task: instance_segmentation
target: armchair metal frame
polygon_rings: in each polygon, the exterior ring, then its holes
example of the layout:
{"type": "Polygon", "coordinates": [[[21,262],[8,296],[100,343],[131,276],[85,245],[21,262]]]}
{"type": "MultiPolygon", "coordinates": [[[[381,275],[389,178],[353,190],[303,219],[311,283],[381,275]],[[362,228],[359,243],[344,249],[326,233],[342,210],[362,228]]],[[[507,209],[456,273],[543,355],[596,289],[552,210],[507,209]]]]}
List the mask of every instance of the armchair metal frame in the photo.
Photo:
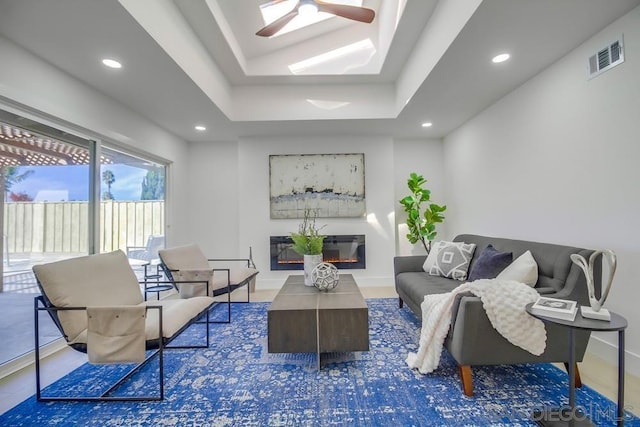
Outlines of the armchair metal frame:
{"type": "MultiPolygon", "coordinates": [[[[176,273],[181,270],[176,269],[172,270],[168,268],[161,258],[161,261],[159,265],[168,280],[166,281],[159,281],[156,283],[163,283],[172,284],[177,291],[178,289],[177,284],[192,283],[204,283],[207,288],[207,296],[211,296],[214,297],[222,295],[225,293],[227,294],[227,321],[217,321],[213,320],[209,323],[231,323],[231,293],[234,289],[230,283],[230,269],[210,269],[213,271],[226,271],[227,275],[227,287],[218,289],[211,292],[208,281],[198,281],[176,280],[173,277],[172,273],[176,273]],[[221,290],[225,289],[225,291],[221,290]]],[[[215,303],[222,303],[220,300],[215,303]]]]}
{"type": "MultiPolygon", "coordinates": [[[[250,303],[250,283],[255,277],[258,273],[236,284],[230,284],[230,269],[224,269],[228,271],[227,276],[227,282],[230,286],[229,285],[230,290],[229,293],[241,287],[246,285],[247,293],[247,301],[232,301],[235,303],[250,303]]],[[[216,258],[206,260],[212,262],[247,262],[247,268],[256,268],[251,256],[251,254],[249,258],[216,258]]]]}
{"type": "MultiPolygon", "coordinates": [[[[146,309],[159,309],[158,324],[159,336],[157,340],[146,340],[146,350],[153,350],[143,361],[137,364],[122,377],[98,396],[44,396],[42,392],[41,378],[39,334],[39,312],[44,311],[48,312],[51,318],[67,342],[68,338],[63,329],[57,314],[59,311],[86,310],[86,307],[56,307],[50,303],[44,293],[34,298],[34,325],[35,347],[36,395],[36,399],[43,402],[50,401],[159,401],[164,399],[164,349],[183,349],[208,348],[210,344],[210,336],[209,325],[214,322],[210,320],[210,310],[213,305],[212,303],[195,316],[174,334],[170,337],[162,337],[163,326],[162,315],[162,305],[148,305],[146,309]],[[110,396],[115,390],[158,355],[159,373],[159,389],[157,395],[128,396],[110,396]],[[206,329],[206,345],[188,345],[170,346],[169,344],[185,330],[193,324],[204,324],[206,329]],[[204,316],[206,320],[199,320],[204,316]]],[[[67,344],[75,350],[86,353],[86,344],[67,344]]],[[[191,281],[187,283],[204,283],[201,281],[191,281]]]]}

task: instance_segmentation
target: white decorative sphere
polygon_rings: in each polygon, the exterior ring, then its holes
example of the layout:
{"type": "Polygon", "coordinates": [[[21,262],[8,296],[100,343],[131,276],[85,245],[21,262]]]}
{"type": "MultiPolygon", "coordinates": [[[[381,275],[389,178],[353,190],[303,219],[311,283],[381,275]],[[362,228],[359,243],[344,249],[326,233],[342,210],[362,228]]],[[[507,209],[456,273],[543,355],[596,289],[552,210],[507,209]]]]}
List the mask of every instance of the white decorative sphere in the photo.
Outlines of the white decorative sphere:
{"type": "Polygon", "coordinates": [[[338,269],[334,265],[330,263],[322,262],[313,269],[311,273],[311,280],[313,284],[316,288],[320,290],[327,291],[334,288],[338,285],[339,279],[338,269]]]}

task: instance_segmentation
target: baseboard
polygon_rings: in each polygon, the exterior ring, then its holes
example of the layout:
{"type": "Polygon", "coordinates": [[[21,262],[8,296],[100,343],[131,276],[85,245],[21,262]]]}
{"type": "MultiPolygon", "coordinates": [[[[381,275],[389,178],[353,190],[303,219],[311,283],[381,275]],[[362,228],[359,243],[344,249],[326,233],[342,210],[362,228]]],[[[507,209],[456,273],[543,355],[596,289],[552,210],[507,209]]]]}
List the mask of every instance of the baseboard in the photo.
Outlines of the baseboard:
{"type": "MultiPolygon", "coordinates": [[[[8,361],[0,365],[0,378],[3,378],[21,370],[34,364],[34,352],[31,351],[8,361]]],[[[64,340],[60,338],[44,345],[40,347],[40,358],[42,359],[49,356],[66,347],[67,346],[64,340]]]]}
{"type": "MultiPolygon", "coordinates": [[[[591,335],[587,349],[588,352],[598,357],[615,366],[618,364],[618,349],[617,345],[612,344],[593,334],[591,335]]],[[[634,353],[627,350],[625,352],[625,372],[640,378],[640,355],[634,353]]]]}

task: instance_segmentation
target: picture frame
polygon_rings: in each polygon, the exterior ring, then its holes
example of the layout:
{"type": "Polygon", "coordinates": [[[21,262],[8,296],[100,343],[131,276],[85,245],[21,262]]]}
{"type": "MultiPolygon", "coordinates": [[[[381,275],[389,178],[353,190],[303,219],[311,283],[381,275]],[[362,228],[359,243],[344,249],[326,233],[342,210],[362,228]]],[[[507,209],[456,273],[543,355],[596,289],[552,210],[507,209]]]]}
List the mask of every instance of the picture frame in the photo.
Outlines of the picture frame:
{"type": "Polygon", "coordinates": [[[365,195],[365,161],[363,153],[349,153],[345,154],[293,154],[269,156],[270,212],[271,219],[303,218],[305,210],[310,210],[315,217],[333,218],[338,217],[361,217],[366,214],[365,195]]]}

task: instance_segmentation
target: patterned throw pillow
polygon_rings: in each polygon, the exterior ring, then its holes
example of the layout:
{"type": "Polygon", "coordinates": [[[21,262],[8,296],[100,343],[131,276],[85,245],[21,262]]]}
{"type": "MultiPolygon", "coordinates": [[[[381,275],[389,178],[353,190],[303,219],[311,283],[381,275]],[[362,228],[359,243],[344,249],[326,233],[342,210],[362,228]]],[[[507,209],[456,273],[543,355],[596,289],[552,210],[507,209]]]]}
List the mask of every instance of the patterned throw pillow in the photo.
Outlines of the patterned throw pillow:
{"type": "Polygon", "coordinates": [[[467,276],[467,272],[476,247],[476,244],[468,244],[460,242],[449,242],[441,241],[434,244],[423,266],[424,271],[431,275],[452,278],[458,280],[465,280],[467,276]]]}
{"type": "Polygon", "coordinates": [[[501,252],[497,250],[490,244],[489,244],[478,257],[469,274],[469,281],[474,281],[480,279],[492,279],[494,278],[509,265],[511,264],[513,257],[511,252],[501,252]]]}

